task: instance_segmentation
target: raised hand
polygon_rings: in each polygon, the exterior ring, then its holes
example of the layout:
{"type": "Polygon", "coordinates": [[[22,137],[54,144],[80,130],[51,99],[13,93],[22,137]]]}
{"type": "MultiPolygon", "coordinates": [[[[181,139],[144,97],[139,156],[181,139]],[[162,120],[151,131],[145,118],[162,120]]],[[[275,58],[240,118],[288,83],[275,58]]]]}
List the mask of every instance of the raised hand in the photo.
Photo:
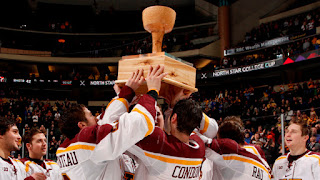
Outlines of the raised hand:
{"type": "Polygon", "coordinates": [[[116,94],[119,94],[121,90],[121,88],[117,85],[119,84],[114,84],[113,88],[116,94]]]}
{"type": "Polygon", "coordinates": [[[146,79],[148,90],[148,91],[154,89],[152,90],[157,90],[159,93],[161,86],[161,82],[163,78],[167,75],[167,73],[163,73],[164,69],[164,66],[156,65],[158,66],[154,67],[150,66],[150,70],[146,79]]]}
{"type": "Polygon", "coordinates": [[[135,91],[137,90],[144,81],[143,73],[143,69],[137,69],[136,71],[132,73],[132,75],[128,80],[125,85],[129,86],[131,88],[135,91]]]}

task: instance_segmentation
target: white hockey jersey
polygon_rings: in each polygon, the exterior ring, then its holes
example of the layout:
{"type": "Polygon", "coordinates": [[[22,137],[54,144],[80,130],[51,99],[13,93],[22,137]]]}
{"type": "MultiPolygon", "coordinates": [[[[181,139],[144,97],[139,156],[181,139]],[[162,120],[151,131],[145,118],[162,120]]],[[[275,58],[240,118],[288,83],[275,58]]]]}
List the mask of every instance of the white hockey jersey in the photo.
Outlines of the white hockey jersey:
{"type": "MultiPolygon", "coordinates": [[[[117,120],[112,123],[87,127],[83,129],[72,139],[66,139],[57,150],[57,161],[66,180],[67,179],[87,180],[96,179],[121,179],[121,174],[119,156],[129,148],[136,143],[153,132],[154,128],[154,119],[156,115],[155,105],[156,105],[155,99],[146,93],[139,101],[139,102],[131,113],[124,113],[117,120]]],[[[111,101],[103,118],[108,117],[113,117],[113,115],[108,113],[118,114],[119,111],[128,110],[128,100],[132,100],[134,93],[131,88],[124,86],[121,91],[118,99],[111,101]]]]}
{"type": "Polygon", "coordinates": [[[63,180],[63,177],[60,168],[57,163],[51,160],[46,159],[41,162],[41,164],[39,161],[39,164],[29,158],[24,158],[20,160],[25,165],[25,169],[27,176],[30,176],[35,173],[42,173],[46,175],[47,179],[48,180],[63,180]]]}
{"type": "Polygon", "coordinates": [[[273,178],[271,179],[278,180],[320,180],[320,154],[310,151],[308,151],[308,152],[292,162],[290,166],[288,158],[290,157],[290,152],[289,154],[280,156],[275,162],[272,171],[273,178]]]}
{"type": "Polygon", "coordinates": [[[33,178],[31,177],[27,177],[24,164],[20,161],[9,157],[8,160],[9,162],[1,158],[0,159],[0,179],[3,180],[25,180],[23,179],[30,180],[28,179],[33,180],[33,178]]]}
{"type": "Polygon", "coordinates": [[[213,139],[212,143],[208,145],[208,148],[206,148],[206,157],[208,160],[207,164],[213,163],[210,165],[204,165],[203,168],[212,168],[212,172],[207,169],[202,170],[206,173],[202,179],[210,180],[214,179],[221,180],[267,180],[271,178],[271,175],[269,171],[269,166],[264,163],[261,158],[251,153],[245,149],[240,147],[238,143],[233,140],[229,139],[213,139]]]}

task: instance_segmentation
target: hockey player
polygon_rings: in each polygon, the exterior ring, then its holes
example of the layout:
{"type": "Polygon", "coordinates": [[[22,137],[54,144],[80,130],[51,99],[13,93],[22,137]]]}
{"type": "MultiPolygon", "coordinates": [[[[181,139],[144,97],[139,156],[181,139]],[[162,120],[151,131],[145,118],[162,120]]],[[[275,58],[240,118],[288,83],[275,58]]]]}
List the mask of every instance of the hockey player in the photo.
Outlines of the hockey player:
{"type": "Polygon", "coordinates": [[[0,175],[0,179],[7,180],[42,180],[46,179],[46,178],[45,174],[41,173],[35,173],[30,176],[27,177],[24,164],[20,161],[16,159],[10,157],[10,152],[13,151],[19,150],[19,142],[21,139],[21,135],[20,137],[19,131],[13,119],[2,118],[1,120],[0,118],[0,158],[0,171],[1,171],[0,175]]]}
{"type": "MultiPolygon", "coordinates": [[[[123,179],[124,180],[133,180],[135,177],[135,173],[136,169],[139,165],[134,159],[127,155],[129,153],[127,152],[126,152],[122,154],[119,159],[120,161],[120,167],[123,179]]],[[[158,104],[156,107],[156,113],[155,126],[156,126],[163,130],[164,125],[164,121],[161,109],[160,108],[158,104]]],[[[99,117],[98,115],[99,119],[98,124],[107,123],[108,120],[111,120],[116,117],[113,115],[111,119],[111,117],[105,118],[107,117],[103,115],[105,114],[101,114],[99,117]],[[101,120],[103,119],[104,121],[101,120]]],[[[119,95],[120,89],[116,84],[114,88],[116,92],[119,95]],[[119,89],[119,92],[116,91],[118,91],[119,89]]]]}
{"type": "MultiPolygon", "coordinates": [[[[244,130],[244,126],[242,121],[240,118],[233,116],[229,116],[225,118],[224,121],[232,121],[233,125],[234,123],[234,128],[239,129],[240,131],[238,134],[231,131],[227,132],[221,132],[221,134],[225,134],[225,137],[228,138],[235,140],[240,146],[241,147],[254,154],[259,157],[267,167],[269,167],[265,157],[265,153],[263,151],[260,147],[253,144],[245,144],[244,140],[245,136],[243,130],[244,130]]],[[[271,170],[272,169],[268,168],[270,171],[271,173],[271,170]]]]}
{"type": "Polygon", "coordinates": [[[206,156],[207,160],[204,162],[203,169],[203,180],[210,180],[214,179],[225,180],[258,180],[256,179],[265,180],[271,178],[269,166],[264,159],[248,151],[240,146],[239,143],[243,143],[244,133],[242,124],[240,119],[234,116],[226,117],[222,124],[219,127],[217,138],[219,139],[213,139],[206,150],[206,156]]]}
{"type": "Polygon", "coordinates": [[[275,162],[273,168],[272,174],[274,180],[288,180],[295,179],[320,180],[320,154],[307,150],[306,143],[309,138],[309,130],[305,121],[303,120],[292,120],[289,126],[286,130],[285,135],[285,142],[288,147],[290,152],[288,154],[280,156],[275,162]]]}
{"type": "MultiPolygon", "coordinates": [[[[118,118],[112,123],[97,125],[97,120],[86,107],[79,105],[70,109],[62,119],[60,126],[61,132],[68,137],[57,151],[58,162],[64,174],[65,179],[121,179],[120,164],[118,158],[123,152],[139,141],[153,132],[154,128],[154,121],[156,114],[155,106],[157,97],[160,90],[162,78],[167,74],[163,72],[163,67],[158,66],[155,68],[151,68],[147,78],[148,93],[142,96],[132,112],[125,113],[118,118]]],[[[129,110],[129,104],[134,96],[134,92],[144,81],[142,70],[137,70],[122,89],[118,98],[110,102],[106,110],[103,118],[113,118],[117,117],[118,111],[129,110]]]]}
{"type": "Polygon", "coordinates": [[[200,175],[201,165],[204,157],[205,149],[203,141],[195,134],[191,134],[195,128],[200,126],[203,114],[197,104],[192,99],[187,99],[181,100],[174,106],[170,119],[170,123],[171,135],[166,134],[163,130],[158,127],[156,127],[154,131],[150,136],[146,137],[128,150],[132,154],[137,157],[138,167],[135,174],[135,179],[151,180],[161,179],[165,180],[172,179],[199,179],[200,175]]]}
{"type": "Polygon", "coordinates": [[[48,180],[62,180],[63,178],[60,168],[57,163],[51,160],[45,159],[44,160],[43,156],[46,155],[47,149],[47,140],[45,136],[45,132],[44,132],[37,128],[34,128],[25,134],[23,140],[26,145],[26,146],[28,150],[29,156],[30,157],[21,159],[21,162],[26,166],[25,170],[26,170],[27,175],[30,175],[37,172],[45,174],[48,180]]]}

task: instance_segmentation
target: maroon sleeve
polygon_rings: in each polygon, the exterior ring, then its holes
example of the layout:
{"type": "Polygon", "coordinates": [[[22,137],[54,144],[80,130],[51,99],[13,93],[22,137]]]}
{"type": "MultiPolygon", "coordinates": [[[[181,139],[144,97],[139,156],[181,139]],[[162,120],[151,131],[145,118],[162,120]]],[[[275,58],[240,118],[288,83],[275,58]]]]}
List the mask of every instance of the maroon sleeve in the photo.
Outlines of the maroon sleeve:
{"type": "Polygon", "coordinates": [[[146,108],[153,117],[154,119],[156,118],[156,114],[155,103],[156,102],[154,98],[147,94],[144,94],[140,99],[138,103],[138,104],[142,105],[145,109],[146,108]]]}
{"type": "Polygon", "coordinates": [[[220,154],[228,154],[235,153],[237,154],[240,147],[235,141],[230,139],[225,138],[223,139],[213,139],[212,143],[207,146],[216,152],[220,154]]]}
{"type": "Polygon", "coordinates": [[[104,125],[96,125],[87,127],[81,130],[72,141],[77,142],[82,142],[93,143],[97,144],[113,130],[113,126],[109,125],[111,124],[106,124],[104,125]]]}
{"type": "Polygon", "coordinates": [[[134,93],[133,89],[128,86],[125,85],[121,90],[119,94],[119,98],[124,98],[130,103],[134,97],[135,95],[135,91],[134,93]]]}

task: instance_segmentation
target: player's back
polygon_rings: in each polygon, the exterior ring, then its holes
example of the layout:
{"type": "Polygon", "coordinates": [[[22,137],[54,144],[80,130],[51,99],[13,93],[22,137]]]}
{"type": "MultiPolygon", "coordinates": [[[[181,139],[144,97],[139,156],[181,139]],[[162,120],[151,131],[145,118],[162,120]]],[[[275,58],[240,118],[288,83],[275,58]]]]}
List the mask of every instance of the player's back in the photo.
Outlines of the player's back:
{"type": "Polygon", "coordinates": [[[238,143],[230,139],[214,139],[213,141],[206,150],[206,156],[213,164],[213,179],[226,180],[258,180],[256,179],[264,180],[272,178],[268,169],[261,159],[261,158],[249,152],[245,149],[240,147],[238,143]]]}
{"type": "Polygon", "coordinates": [[[201,166],[205,153],[205,147],[203,141],[195,134],[190,136],[190,140],[189,144],[184,143],[172,135],[168,135],[163,131],[159,128],[156,127],[153,133],[149,136],[144,139],[128,150],[131,153],[136,156],[139,165],[136,171],[135,175],[135,179],[152,180],[163,179],[161,180],[176,179],[185,179],[198,180],[200,176],[201,166]]]}

